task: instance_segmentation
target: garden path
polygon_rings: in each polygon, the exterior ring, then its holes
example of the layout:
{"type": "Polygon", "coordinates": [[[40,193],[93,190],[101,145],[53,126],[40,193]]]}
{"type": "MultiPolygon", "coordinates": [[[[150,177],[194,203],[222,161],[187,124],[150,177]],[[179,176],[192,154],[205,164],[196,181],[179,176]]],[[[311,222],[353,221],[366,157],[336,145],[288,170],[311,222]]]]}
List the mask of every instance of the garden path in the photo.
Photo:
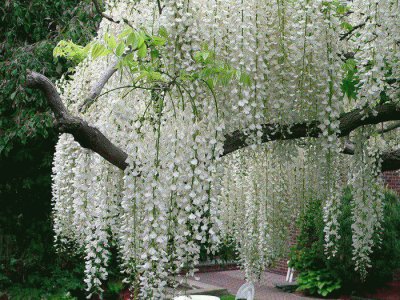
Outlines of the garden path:
{"type": "MultiPolygon", "coordinates": [[[[255,285],[255,300],[302,300],[311,299],[316,300],[317,298],[303,297],[299,295],[284,292],[276,288],[275,284],[279,283],[281,284],[285,282],[285,276],[267,272],[265,272],[264,277],[259,283],[255,285]]],[[[245,283],[243,270],[230,270],[228,271],[197,273],[195,277],[199,277],[201,282],[225,288],[232,294],[235,295],[241,285],[245,283]]]]}

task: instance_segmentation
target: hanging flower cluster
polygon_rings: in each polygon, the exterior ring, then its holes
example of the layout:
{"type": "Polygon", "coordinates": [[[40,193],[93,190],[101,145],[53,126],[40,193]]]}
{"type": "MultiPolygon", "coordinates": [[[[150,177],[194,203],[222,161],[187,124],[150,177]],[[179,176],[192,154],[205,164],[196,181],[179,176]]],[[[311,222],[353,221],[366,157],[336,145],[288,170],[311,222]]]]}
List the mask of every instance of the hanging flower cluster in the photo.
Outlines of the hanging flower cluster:
{"type": "Polygon", "coordinates": [[[307,151],[298,147],[295,142],[277,142],[266,145],[258,146],[255,150],[245,149],[237,152],[223,161],[225,171],[220,198],[222,229],[222,235],[226,240],[233,239],[237,248],[241,264],[246,274],[247,279],[254,282],[260,278],[266,267],[270,266],[276,259],[288,253],[288,242],[290,238],[290,230],[294,228],[294,224],[304,205],[305,195],[311,196],[317,190],[313,184],[318,184],[316,173],[305,165],[307,151]],[[308,181],[302,180],[307,176],[308,181]]]}
{"type": "Polygon", "coordinates": [[[381,166],[380,164],[382,147],[382,141],[377,137],[368,139],[372,131],[367,128],[362,128],[356,135],[356,146],[354,164],[352,168],[352,176],[350,180],[353,190],[354,201],[352,208],[352,215],[354,223],[352,224],[353,256],[355,263],[355,269],[360,271],[361,278],[365,279],[367,273],[367,269],[371,267],[370,262],[370,255],[373,251],[373,247],[375,243],[380,241],[379,233],[382,229],[383,209],[383,202],[384,196],[380,187],[381,181],[379,177],[381,166]],[[368,143],[365,149],[365,143],[368,143]]]}
{"type": "MultiPolygon", "coordinates": [[[[121,171],[90,151],[82,148],[67,133],[60,136],[54,160],[53,192],[56,241],[60,248],[70,245],[85,254],[87,291],[101,293],[102,280],[106,279],[111,244],[117,247],[121,269],[135,294],[142,299],[165,299],[167,285],[174,287],[183,274],[192,275],[199,260],[200,244],[207,243],[213,251],[223,237],[234,240],[248,280],[255,281],[274,259],[285,253],[289,230],[307,200],[319,197],[325,199],[324,216],[327,254],[335,255],[335,241],[339,238],[337,217],[340,211],[341,188],[347,181],[338,165],[347,166],[341,154],[339,115],[356,107],[370,106],[381,91],[394,98],[399,89],[382,82],[399,75],[399,53],[394,44],[398,30],[398,3],[388,0],[366,4],[355,0],[353,20],[357,14],[366,17],[368,25],[360,36],[343,39],[342,24],[348,10],[337,1],[322,0],[276,1],[246,0],[192,0],[164,1],[161,15],[156,1],[110,0],[106,4],[107,13],[118,23],[103,20],[92,47],[80,49],[89,53],[69,77],[60,79],[58,86],[62,99],[70,111],[88,121],[128,154],[126,170],[121,171]],[[354,102],[344,101],[341,86],[344,73],[341,49],[360,48],[355,57],[359,72],[358,97],[354,102]],[[279,141],[258,145],[277,135],[286,138],[295,123],[317,120],[321,134],[295,141],[279,141]],[[251,147],[223,157],[225,135],[241,129],[251,147]],[[101,79],[105,70],[114,65],[118,68],[88,109],[81,109],[91,90],[101,79]],[[266,123],[273,131],[265,136],[266,123]],[[382,65],[390,55],[396,58],[382,65]],[[383,41],[387,35],[393,39],[383,41]]],[[[358,269],[365,275],[374,233],[380,226],[367,227],[367,217],[374,208],[375,224],[379,224],[382,209],[377,179],[380,153],[372,143],[369,152],[356,151],[352,181],[355,195],[354,214],[354,253],[358,269]],[[365,195],[365,184],[372,187],[365,195]]]]}
{"type": "Polygon", "coordinates": [[[347,37],[351,46],[355,46],[357,50],[354,55],[357,65],[359,80],[359,87],[357,103],[358,107],[365,107],[366,105],[373,107],[378,104],[381,97],[381,93],[384,92],[385,96],[392,100],[398,99],[399,93],[400,83],[394,79],[400,75],[400,66],[399,59],[400,55],[399,44],[399,37],[400,31],[399,27],[400,19],[399,13],[400,9],[400,5],[398,1],[388,0],[381,1],[371,0],[367,1],[357,0],[353,2],[354,13],[351,17],[353,24],[361,27],[358,33],[347,37]]]}

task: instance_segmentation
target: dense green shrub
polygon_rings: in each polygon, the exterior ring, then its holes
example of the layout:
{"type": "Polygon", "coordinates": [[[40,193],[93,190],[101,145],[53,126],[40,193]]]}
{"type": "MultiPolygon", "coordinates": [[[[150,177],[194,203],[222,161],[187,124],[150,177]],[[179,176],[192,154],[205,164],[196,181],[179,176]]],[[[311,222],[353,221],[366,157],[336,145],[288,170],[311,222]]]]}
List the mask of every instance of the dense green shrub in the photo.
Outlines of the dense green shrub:
{"type": "Polygon", "coordinates": [[[382,239],[382,243],[376,243],[371,258],[371,265],[366,280],[362,282],[359,275],[354,269],[355,265],[352,259],[351,210],[352,195],[350,189],[346,189],[342,201],[341,215],[339,219],[341,237],[338,243],[338,253],[334,258],[328,259],[324,252],[324,241],[322,207],[322,201],[314,200],[309,203],[300,219],[300,233],[297,240],[297,244],[293,247],[290,260],[292,265],[299,273],[299,288],[311,294],[324,295],[317,289],[319,284],[325,283],[339,288],[336,283],[340,284],[340,292],[346,293],[357,292],[366,292],[375,289],[391,279],[394,270],[400,267],[400,201],[392,192],[385,191],[383,230],[380,234],[382,239]],[[322,272],[324,276],[318,276],[316,272],[322,272]]]}

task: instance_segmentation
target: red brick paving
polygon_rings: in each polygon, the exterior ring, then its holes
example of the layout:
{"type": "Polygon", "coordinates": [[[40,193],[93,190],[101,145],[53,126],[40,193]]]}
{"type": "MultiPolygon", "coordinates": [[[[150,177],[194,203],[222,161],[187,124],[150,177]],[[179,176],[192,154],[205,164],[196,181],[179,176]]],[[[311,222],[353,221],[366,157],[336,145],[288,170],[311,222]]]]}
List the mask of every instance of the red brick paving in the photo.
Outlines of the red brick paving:
{"type": "MultiPolygon", "coordinates": [[[[272,273],[265,272],[265,275],[261,282],[255,285],[255,300],[300,300],[313,299],[315,300],[319,298],[316,298],[303,297],[296,294],[286,293],[274,287],[277,282],[281,284],[285,282],[285,276],[280,275],[272,273]]],[[[244,277],[244,273],[239,270],[229,270],[231,271],[213,272],[201,273],[197,273],[196,276],[200,278],[200,282],[202,282],[225,288],[232,294],[235,295],[241,285],[245,282],[244,277]]]]}

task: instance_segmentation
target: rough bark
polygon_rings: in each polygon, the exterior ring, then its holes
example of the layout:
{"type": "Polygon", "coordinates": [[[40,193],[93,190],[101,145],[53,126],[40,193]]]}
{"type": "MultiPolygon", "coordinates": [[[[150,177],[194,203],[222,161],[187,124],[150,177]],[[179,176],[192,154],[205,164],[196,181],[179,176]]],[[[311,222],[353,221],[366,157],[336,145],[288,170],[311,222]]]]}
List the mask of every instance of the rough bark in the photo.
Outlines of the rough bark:
{"type": "MultiPolygon", "coordinates": [[[[52,82],[44,75],[34,72],[28,71],[27,80],[27,84],[32,87],[42,90],[45,94],[51,109],[54,113],[60,132],[70,133],[81,146],[97,153],[114,165],[123,170],[129,165],[126,162],[128,155],[121,149],[114,144],[96,128],[91,126],[85,121],[80,118],[71,115],[63,104],[61,98],[52,82]]],[[[342,115],[339,120],[340,137],[347,136],[354,130],[360,126],[395,120],[400,120],[400,107],[393,104],[383,104],[375,107],[374,112],[357,109],[342,115]]],[[[262,142],[267,142],[277,140],[285,140],[310,137],[318,137],[322,134],[319,121],[306,122],[288,125],[266,124],[262,126],[262,142]]],[[[223,156],[248,146],[246,142],[247,136],[242,130],[237,130],[225,136],[224,149],[223,156]]],[[[394,150],[396,151],[386,152],[382,155],[382,171],[393,170],[400,169],[400,150],[394,150]]],[[[354,154],[350,146],[342,152],[348,154],[354,154]]]]}
{"type": "Polygon", "coordinates": [[[382,156],[382,171],[392,171],[400,169],[400,149],[397,150],[389,152],[384,152],[382,156]]]}
{"type": "Polygon", "coordinates": [[[33,88],[37,88],[43,91],[54,114],[56,119],[56,124],[59,131],[65,133],[69,133],[73,135],[75,140],[83,147],[91,150],[97,153],[114,165],[123,170],[129,165],[126,162],[128,155],[122,150],[114,144],[101,132],[96,128],[91,126],[85,121],[80,118],[71,115],[62,102],[61,98],[52,82],[48,78],[41,74],[34,72],[28,72],[27,79],[27,85],[33,88]]]}
{"type": "MultiPolygon", "coordinates": [[[[351,132],[361,126],[371,124],[377,124],[383,122],[394,120],[400,120],[400,107],[393,104],[383,104],[375,107],[375,112],[356,109],[350,112],[341,115],[339,119],[340,123],[339,127],[340,131],[339,137],[348,136],[351,132]]],[[[288,125],[266,124],[262,126],[262,142],[267,142],[277,140],[286,140],[310,137],[318,137],[323,133],[319,127],[320,123],[314,120],[315,121],[305,122],[288,125]]],[[[248,146],[246,142],[248,136],[241,130],[237,130],[226,136],[226,140],[224,146],[224,155],[228,154],[241,148],[248,146]]]]}

